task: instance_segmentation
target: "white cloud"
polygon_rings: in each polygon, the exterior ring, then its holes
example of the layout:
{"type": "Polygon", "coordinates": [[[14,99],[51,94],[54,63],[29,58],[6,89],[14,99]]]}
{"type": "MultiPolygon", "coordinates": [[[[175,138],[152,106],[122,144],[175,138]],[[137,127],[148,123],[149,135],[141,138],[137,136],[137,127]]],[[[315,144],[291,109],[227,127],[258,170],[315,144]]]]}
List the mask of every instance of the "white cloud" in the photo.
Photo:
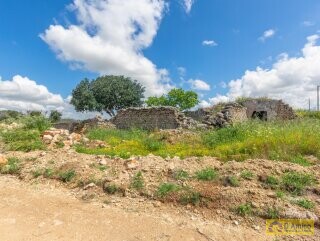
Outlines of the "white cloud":
{"type": "Polygon", "coordinates": [[[22,112],[25,112],[34,110],[38,111],[47,112],[51,110],[57,110],[63,113],[63,118],[85,119],[94,117],[98,113],[80,113],[76,112],[73,106],[69,104],[71,96],[64,100],[61,95],[51,93],[45,86],[37,84],[35,81],[31,80],[27,77],[23,77],[19,75],[15,75],[11,80],[2,80],[0,77],[0,110],[14,110],[22,112]]]}
{"type": "Polygon", "coordinates": [[[190,87],[195,90],[209,91],[210,89],[210,85],[205,82],[205,81],[198,79],[192,80],[194,79],[190,79],[189,81],[188,79],[188,83],[192,86],[190,87]]]}
{"type": "Polygon", "coordinates": [[[178,73],[180,77],[184,77],[185,76],[187,71],[185,67],[179,67],[177,68],[178,72],[178,73]]]}
{"type": "Polygon", "coordinates": [[[308,105],[308,99],[311,98],[312,105],[315,106],[316,102],[316,86],[319,85],[320,75],[320,47],[317,43],[317,40],[320,39],[320,35],[312,35],[307,38],[307,42],[301,51],[301,57],[290,57],[286,54],[282,54],[280,58],[274,63],[271,69],[265,69],[258,67],[254,71],[247,70],[241,78],[233,80],[228,83],[229,90],[227,94],[223,96],[217,96],[209,101],[211,104],[221,100],[233,100],[239,96],[256,97],[266,96],[271,98],[282,99],[286,102],[297,108],[306,108],[308,105]]]}
{"type": "Polygon", "coordinates": [[[260,38],[259,36],[259,40],[263,42],[270,38],[271,38],[276,34],[276,30],[272,29],[268,29],[270,30],[266,30],[260,38]]]}
{"type": "Polygon", "coordinates": [[[171,87],[169,83],[168,72],[163,69],[159,69],[148,59],[144,56],[142,52],[145,48],[150,47],[157,32],[164,13],[167,7],[165,0],[74,0],[71,9],[75,12],[78,23],[70,25],[66,27],[58,24],[51,25],[44,33],[39,36],[55,51],[59,59],[70,63],[73,68],[83,68],[101,74],[125,75],[136,79],[146,87],[147,95],[159,95],[165,92],[171,87]]]}
{"type": "Polygon", "coordinates": [[[193,4],[194,4],[195,0],[182,0],[182,3],[184,8],[186,12],[187,13],[189,14],[191,12],[193,4]]]}
{"type": "Polygon", "coordinates": [[[34,81],[16,74],[11,80],[4,81],[0,79],[0,109],[11,109],[24,111],[31,110],[45,110],[45,109],[58,107],[64,104],[63,98],[59,95],[50,93],[47,88],[43,85],[39,85],[34,81]]]}
{"type": "Polygon", "coordinates": [[[213,40],[204,40],[202,43],[203,46],[217,46],[218,44],[213,40]]]}
{"type": "Polygon", "coordinates": [[[302,25],[306,27],[310,27],[315,25],[315,22],[309,21],[304,21],[303,20],[302,25]]]}

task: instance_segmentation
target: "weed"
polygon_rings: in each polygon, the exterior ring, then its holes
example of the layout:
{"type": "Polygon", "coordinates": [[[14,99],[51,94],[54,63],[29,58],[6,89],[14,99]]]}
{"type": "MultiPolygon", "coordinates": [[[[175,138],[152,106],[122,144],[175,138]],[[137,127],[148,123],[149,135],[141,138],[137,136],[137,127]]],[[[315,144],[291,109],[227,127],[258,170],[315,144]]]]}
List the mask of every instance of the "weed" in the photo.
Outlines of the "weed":
{"type": "Polygon", "coordinates": [[[181,189],[180,186],[177,185],[172,183],[165,183],[161,184],[158,188],[157,192],[157,196],[161,197],[159,198],[163,198],[165,197],[170,193],[178,191],[181,189]]]}
{"type": "Polygon", "coordinates": [[[230,186],[235,187],[239,187],[240,185],[238,178],[235,176],[228,176],[227,178],[227,182],[230,186]]]}
{"type": "Polygon", "coordinates": [[[69,171],[61,172],[58,174],[60,180],[64,182],[69,182],[76,176],[76,172],[73,170],[67,170],[69,171]]]}
{"type": "Polygon", "coordinates": [[[118,192],[119,191],[119,187],[117,185],[113,184],[109,184],[104,187],[104,191],[108,193],[109,194],[114,194],[118,192]]]}
{"type": "Polygon", "coordinates": [[[197,172],[196,173],[196,178],[199,180],[206,181],[210,181],[215,180],[218,176],[218,172],[211,168],[206,168],[197,172]]]}
{"type": "Polygon", "coordinates": [[[285,193],[282,191],[278,190],[277,192],[276,190],[276,194],[277,198],[283,199],[285,197],[285,193]]]}
{"type": "Polygon", "coordinates": [[[243,216],[247,216],[252,214],[253,212],[251,203],[244,203],[246,204],[242,204],[238,206],[235,210],[238,215],[243,216]]]}
{"type": "Polygon", "coordinates": [[[300,199],[294,202],[296,204],[301,207],[305,208],[306,209],[313,209],[315,206],[315,204],[311,201],[307,199],[303,199],[305,198],[301,199],[300,199]]]}
{"type": "Polygon", "coordinates": [[[188,172],[181,169],[176,171],[173,173],[173,178],[177,180],[183,180],[181,181],[189,179],[189,174],[188,172]]]}
{"type": "Polygon", "coordinates": [[[200,193],[192,191],[189,191],[185,193],[180,197],[180,203],[184,205],[190,204],[195,205],[199,204],[201,200],[201,198],[200,193]]]}
{"type": "Polygon", "coordinates": [[[299,156],[295,157],[289,160],[289,162],[301,165],[302,166],[303,166],[307,167],[312,165],[310,162],[303,157],[302,156],[299,156]]]}
{"type": "Polygon", "coordinates": [[[57,142],[55,144],[57,148],[62,148],[66,145],[61,141],[57,142]]]}
{"type": "Polygon", "coordinates": [[[274,206],[275,207],[269,207],[266,213],[266,217],[270,219],[279,219],[280,217],[280,210],[279,208],[274,206]]]}
{"type": "Polygon", "coordinates": [[[147,149],[145,150],[151,151],[151,152],[160,150],[164,146],[163,142],[156,140],[152,138],[147,138],[143,141],[144,147],[147,149]]]}
{"type": "Polygon", "coordinates": [[[144,181],[143,176],[141,171],[139,171],[133,178],[131,185],[131,187],[137,190],[141,190],[144,189],[144,181]]]}
{"type": "Polygon", "coordinates": [[[304,191],[306,187],[311,186],[314,182],[315,184],[315,178],[311,175],[292,171],[284,174],[282,178],[282,185],[284,189],[288,191],[294,195],[301,195],[303,191],[304,191]]]}
{"type": "Polygon", "coordinates": [[[38,169],[36,171],[35,169],[32,173],[33,177],[36,178],[37,178],[42,175],[42,171],[38,169]]]}
{"type": "Polygon", "coordinates": [[[274,188],[279,184],[279,180],[275,177],[271,175],[269,175],[268,177],[267,175],[266,183],[267,185],[273,188],[274,188]]]}
{"type": "Polygon", "coordinates": [[[43,173],[43,176],[46,178],[52,178],[54,174],[54,170],[49,168],[46,168],[43,173]]]}
{"type": "Polygon", "coordinates": [[[252,180],[254,177],[254,173],[248,170],[245,170],[241,172],[240,176],[244,179],[248,180],[252,180]]]}
{"type": "Polygon", "coordinates": [[[21,168],[20,164],[20,160],[19,159],[14,157],[10,157],[9,159],[8,157],[8,163],[4,166],[1,168],[1,173],[4,174],[17,174],[19,173],[21,168]]]}

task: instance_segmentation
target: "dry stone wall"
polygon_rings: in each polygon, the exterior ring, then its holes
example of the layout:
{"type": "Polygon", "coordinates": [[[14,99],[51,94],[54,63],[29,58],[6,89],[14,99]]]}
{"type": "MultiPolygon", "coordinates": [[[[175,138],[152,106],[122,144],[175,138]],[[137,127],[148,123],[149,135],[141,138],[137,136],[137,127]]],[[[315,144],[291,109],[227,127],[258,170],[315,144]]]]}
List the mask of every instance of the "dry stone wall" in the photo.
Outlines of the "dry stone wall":
{"type": "Polygon", "coordinates": [[[120,110],[117,114],[111,121],[118,129],[127,129],[136,128],[148,130],[163,129],[170,129],[185,128],[187,129],[201,127],[201,124],[192,119],[187,117],[181,112],[177,109],[173,107],[150,107],[146,108],[131,108],[120,110]]]}
{"type": "Polygon", "coordinates": [[[248,118],[259,118],[265,120],[287,120],[294,119],[296,116],[293,109],[287,104],[286,104],[281,100],[249,100],[244,102],[241,104],[247,108],[247,114],[248,118]]]}

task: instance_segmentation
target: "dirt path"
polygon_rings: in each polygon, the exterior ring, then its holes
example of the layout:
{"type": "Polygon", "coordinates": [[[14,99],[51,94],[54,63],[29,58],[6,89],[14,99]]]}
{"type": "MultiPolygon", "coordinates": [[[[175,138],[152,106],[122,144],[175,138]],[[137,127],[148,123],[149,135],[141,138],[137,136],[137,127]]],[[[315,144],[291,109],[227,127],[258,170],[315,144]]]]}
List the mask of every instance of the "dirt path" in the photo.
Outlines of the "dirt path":
{"type": "Polygon", "coordinates": [[[264,237],[260,236],[252,230],[244,229],[232,226],[229,227],[211,223],[200,223],[196,221],[188,220],[181,222],[181,218],[169,214],[156,216],[150,216],[145,213],[131,213],[121,209],[111,206],[102,207],[101,203],[85,203],[75,198],[68,190],[53,188],[44,184],[31,185],[20,181],[15,178],[0,175],[0,237],[1,241],[11,241],[48,240],[52,241],[59,240],[87,240],[101,241],[104,240],[112,241],[137,240],[168,240],[172,241],[177,240],[213,240],[217,241],[222,240],[266,240],[264,237]]]}

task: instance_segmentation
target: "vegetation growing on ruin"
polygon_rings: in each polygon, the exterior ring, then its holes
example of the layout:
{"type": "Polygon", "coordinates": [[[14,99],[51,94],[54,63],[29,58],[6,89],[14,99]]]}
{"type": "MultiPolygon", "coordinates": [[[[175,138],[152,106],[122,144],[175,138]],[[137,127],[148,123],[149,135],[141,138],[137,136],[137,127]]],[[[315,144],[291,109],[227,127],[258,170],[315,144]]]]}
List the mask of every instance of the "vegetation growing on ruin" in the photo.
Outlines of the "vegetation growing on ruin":
{"type": "Polygon", "coordinates": [[[141,130],[119,130],[93,129],[89,131],[87,135],[89,139],[105,141],[108,145],[106,148],[98,148],[94,149],[83,146],[78,146],[77,151],[82,153],[95,154],[103,154],[127,158],[133,155],[144,155],[152,154],[164,157],[170,156],[171,157],[178,156],[182,158],[190,156],[214,156],[224,160],[233,160],[242,161],[251,158],[264,158],[279,161],[285,161],[294,163],[305,166],[314,164],[305,157],[312,155],[320,159],[320,137],[318,134],[320,131],[320,121],[316,119],[307,119],[309,118],[283,122],[272,122],[250,121],[226,128],[216,130],[204,131],[194,131],[192,135],[189,133],[175,135],[173,141],[171,136],[158,131],[152,133],[141,130]]]}

